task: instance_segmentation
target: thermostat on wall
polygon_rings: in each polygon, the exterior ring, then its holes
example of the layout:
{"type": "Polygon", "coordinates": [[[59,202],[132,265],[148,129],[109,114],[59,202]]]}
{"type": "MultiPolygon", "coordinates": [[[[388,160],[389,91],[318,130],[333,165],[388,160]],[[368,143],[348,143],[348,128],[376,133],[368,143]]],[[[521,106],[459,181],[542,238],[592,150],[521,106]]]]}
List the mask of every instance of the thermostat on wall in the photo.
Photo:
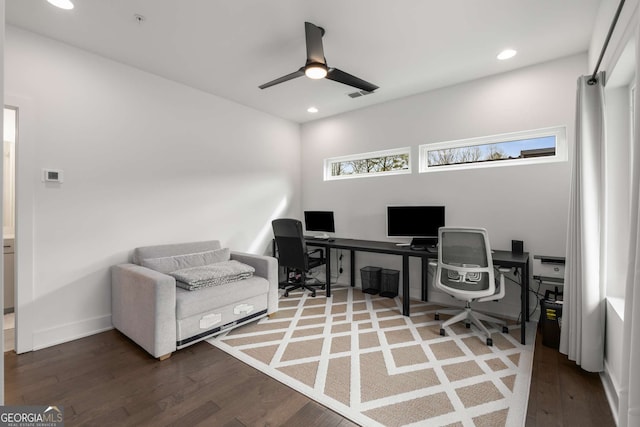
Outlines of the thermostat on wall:
{"type": "Polygon", "coordinates": [[[62,183],[63,181],[63,172],[62,170],[50,169],[43,169],[43,181],[46,182],[53,182],[62,183]]]}

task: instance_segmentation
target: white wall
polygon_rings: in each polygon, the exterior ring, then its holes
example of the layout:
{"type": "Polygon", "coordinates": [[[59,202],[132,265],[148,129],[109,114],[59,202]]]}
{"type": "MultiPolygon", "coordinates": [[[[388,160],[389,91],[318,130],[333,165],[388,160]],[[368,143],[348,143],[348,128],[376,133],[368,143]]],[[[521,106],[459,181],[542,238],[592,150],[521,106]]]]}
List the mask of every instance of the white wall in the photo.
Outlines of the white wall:
{"type": "Polygon", "coordinates": [[[298,125],[22,30],[8,26],[6,34],[6,91],[13,99],[24,100],[23,121],[31,124],[18,140],[18,221],[17,244],[19,264],[33,258],[33,268],[17,279],[28,303],[18,307],[19,351],[27,351],[74,339],[110,327],[110,266],[129,260],[133,247],[182,241],[216,239],[235,250],[263,253],[270,251],[270,220],[277,215],[298,215],[300,211],[300,129],[298,125]],[[64,184],[41,183],[42,168],[63,169],[64,184]]]}
{"type": "Polygon", "coordinates": [[[628,261],[630,197],[631,187],[631,171],[630,164],[631,152],[630,89],[629,85],[612,88],[608,87],[605,92],[606,102],[605,108],[606,112],[605,171],[606,176],[605,183],[606,229],[604,246],[607,267],[605,273],[607,296],[612,297],[624,298],[628,261]]]}
{"type": "MultiPolygon", "coordinates": [[[[5,12],[5,0],[0,0],[0,76],[0,80],[4,82],[4,44],[5,46],[4,37],[5,21],[4,16],[5,12]]],[[[0,387],[0,405],[4,404],[5,397],[4,388],[4,357],[0,362],[0,384],[3,384],[0,387]]],[[[0,324],[2,330],[0,333],[0,338],[3,352],[4,354],[4,317],[0,324]]],[[[4,106],[4,85],[0,89],[0,100],[4,106]]],[[[0,277],[4,277],[4,266],[2,261],[0,261],[0,277]]],[[[0,119],[0,134],[3,134],[4,123],[0,119]]],[[[4,307],[3,294],[0,298],[0,306],[4,307]]],[[[2,174],[0,173],[0,184],[2,184],[2,174]]],[[[2,201],[0,201],[0,206],[2,206],[2,201]]],[[[2,171],[1,166],[0,167],[0,172],[2,171]]]]}
{"type": "MultiPolygon", "coordinates": [[[[622,53],[628,40],[635,35],[637,23],[637,17],[636,15],[640,0],[627,0],[623,7],[602,60],[599,70],[604,71],[608,73],[612,71],[619,57],[622,53]]],[[[601,0],[592,35],[588,52],[588,58],[589,74],[591,74],[595,68],[616,12],[621,0],[601,0]]]]}
{"type": "MultiPolygon", "coordinates": [[[[385,207],[389,204],[441,204],[446,206],[446,221],[448,225],[482,226],[488,228],[493,248],[510,249],[512,239],[524,240],[525,250],[533,254],[564,256],[568,209],[570,162],[418,174],[418,145],[423,144],[562,125],[566,126],[571,158],[575,116],[575,90],[577,77],[586,73],[586,53],[422,94],[302,125],[303,189],[303,209],[326,209],[335,211],[337,236],[379,240],[386,240],[385,207]],[[414,174],[323,182],[323,162],[325,158],[411,145],[414,174]]],[[[519,313],[519,288],[510,284],[505,303],[491,305],[485,309],[515,316],[519,313]]],[[[357,268],[370,264],[400,269],[400,259],[382,256],[361,255],[357,268]]],[[[411,281],[411,296],[419,296],[419,262],[412,262],[411,281]]],[[[349,281],[346,274],[340,280],[349,281]]]]}
{"type": "MultiPolygon", "coordinates": [[[[607,206],[606,277],[607,282],[605,369],[602,374],[603,384],[612,409],[613,416],[617,420],[623,344],[624,314],[624,291],[627,270],[626,259],[627,248],[625,247],[629,228],[629,201],[625,194],[632,187],[629,162],[625,160],[634,148],[630,139],[630,129],[629,84],[637,80],[635,76],[638,71],[635,43],[639,42],[637,36],[639,0],[629,0],[625,4],[606,52],[600,69],[607,73],[607,85],[605,95],[607,137],[606,146],[606,200],[607,206]]],[[[593,68],[601,51],[606,36],[619,3],[619,0],[602,0],[596,22],[589,52],[589,65],[593,68]]]]}

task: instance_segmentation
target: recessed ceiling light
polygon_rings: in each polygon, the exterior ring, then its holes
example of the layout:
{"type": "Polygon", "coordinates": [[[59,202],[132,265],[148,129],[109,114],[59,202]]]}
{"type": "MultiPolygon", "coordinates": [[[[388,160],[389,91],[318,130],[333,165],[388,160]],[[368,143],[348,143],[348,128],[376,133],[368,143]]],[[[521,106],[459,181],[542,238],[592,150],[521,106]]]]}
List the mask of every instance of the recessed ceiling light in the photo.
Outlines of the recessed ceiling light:
{"type": "Polygon", "coordinates": [[[517,53],[517,51],[512,49],[506,49],[504,50],[498,54],[497,59],[502,60],[510,59],[510,58],[514,57],[517,53]]]}
{"type": "Polygon", "coordinates": [[[317,113],[319,110],[315,107],[310,107],[306,110],[310,113],[317,113]]]}
{"type": "Polygon", "coordinates": [[[49,3],[59,8],[67,10],[73,9],[74,7],[73,3],[69,0],[47,0],[49,3]]]}

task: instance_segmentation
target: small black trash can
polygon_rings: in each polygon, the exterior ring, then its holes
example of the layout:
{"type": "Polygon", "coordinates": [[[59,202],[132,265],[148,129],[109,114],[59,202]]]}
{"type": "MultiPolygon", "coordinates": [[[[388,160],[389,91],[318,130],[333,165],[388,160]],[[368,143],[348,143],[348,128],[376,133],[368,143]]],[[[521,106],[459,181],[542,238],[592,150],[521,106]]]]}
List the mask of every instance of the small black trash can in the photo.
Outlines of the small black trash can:
{"type": "Polygon", "coordinates": [[[381,273],[381,267],[367,266],[360,269],[361,273],[362,291],[369,294],[376,294],[380,291],[381,273]]]}
{"type": "Polygon", "coordinates": [[[385,297],[392,298],[396,297],[398,295],[399,281],[399,271],[391,269],[381,269],[381,280],[380,295],[385,297]]]}
{"type": "Polygon", "coordinates": [[[542,342],[545,346],[557,349],[559,348],[560,334],[560,323],[562,315],[562,302],[551,298],[548,291],[546,292],[545,298],[541,300],[541,307],[540,326],[542,334],[542,342]]]}

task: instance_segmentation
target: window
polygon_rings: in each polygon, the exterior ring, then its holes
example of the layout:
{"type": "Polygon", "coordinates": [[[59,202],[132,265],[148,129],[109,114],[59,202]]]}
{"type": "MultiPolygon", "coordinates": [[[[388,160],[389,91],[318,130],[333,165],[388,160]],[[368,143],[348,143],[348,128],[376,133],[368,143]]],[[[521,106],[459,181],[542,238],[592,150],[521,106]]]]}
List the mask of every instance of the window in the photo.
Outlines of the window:
{"type": "Polygon", "coordinates": [[[332,158],[325,160],[325,180],[347,179],[350,178],[411,173],[411,150],[409,146],[403,148],[373,152],[332,158]]]}
{"type": "Polygon", "coordinates": [[[443,170],[461,169],[475,167],[488,167],[546,162],[567,161],[566,127],[556,127],[543,129],[503,134],[462,140],[420,145],[420,172],[427,172],[443,170]]]}

